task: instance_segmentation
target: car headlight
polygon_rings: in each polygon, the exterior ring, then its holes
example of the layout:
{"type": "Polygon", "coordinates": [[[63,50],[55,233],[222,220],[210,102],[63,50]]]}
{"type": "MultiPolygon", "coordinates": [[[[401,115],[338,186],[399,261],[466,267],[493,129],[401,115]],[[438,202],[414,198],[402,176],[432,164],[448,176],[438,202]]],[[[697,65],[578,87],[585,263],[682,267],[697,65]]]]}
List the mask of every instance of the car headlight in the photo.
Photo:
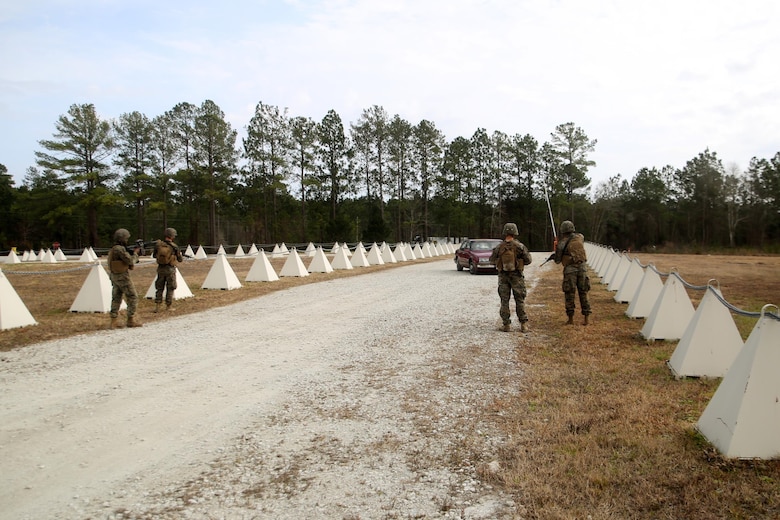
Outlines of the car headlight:
{"type": "Polygon", "coordinates": [[[488,258],[480,258],[479,261],[480,264],[488,264],[490,263],[490,259],[488,258]]]}

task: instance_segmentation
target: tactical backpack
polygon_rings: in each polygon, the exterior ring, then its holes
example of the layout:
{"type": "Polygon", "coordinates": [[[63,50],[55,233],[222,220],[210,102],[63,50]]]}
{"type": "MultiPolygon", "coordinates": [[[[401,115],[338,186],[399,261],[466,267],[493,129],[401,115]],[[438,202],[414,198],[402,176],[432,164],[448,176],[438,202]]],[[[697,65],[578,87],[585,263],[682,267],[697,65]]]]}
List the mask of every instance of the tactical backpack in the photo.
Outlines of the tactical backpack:
{"type": "Polygon", "coordinates": [[[508,271],[523,270],[524,265],[519,255],[522,254],[521,248],[517,247],[515,241],[509,242],[503,241],[498,247],[497,253],[496,268],[500,271],[508,271]]]}
{"type": "Polygon", "coordinates": [[[573,263],[579,264],[587,261],[584,245],[584,238],[582,234],[574,233],[567,243],[568,252],[572,259],[573,263]]]}
{"type": "Polygon", "coordinates": [[[174,251],[171,245],[164,241],[160,240],[157,244],[156,260],[159,265],[170,265],[172,258],[174,254],[174,251]]]}

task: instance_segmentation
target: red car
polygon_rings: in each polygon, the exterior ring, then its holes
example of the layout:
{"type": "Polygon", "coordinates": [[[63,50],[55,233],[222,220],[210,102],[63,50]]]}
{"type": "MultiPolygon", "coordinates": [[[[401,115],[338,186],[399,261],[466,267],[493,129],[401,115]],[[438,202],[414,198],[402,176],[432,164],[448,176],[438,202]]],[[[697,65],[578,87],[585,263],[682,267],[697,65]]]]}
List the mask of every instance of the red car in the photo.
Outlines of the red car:
{"type": "Polygon", "coordinates": [[[498,239],[468,239],[462,243],[456,251],[454,260],[458,271],[468,268],[471,274],[476,274],[479,272],[496,272],[495,265],[490,261],[490,257],[494,248],[502,242],[498,239]]]}

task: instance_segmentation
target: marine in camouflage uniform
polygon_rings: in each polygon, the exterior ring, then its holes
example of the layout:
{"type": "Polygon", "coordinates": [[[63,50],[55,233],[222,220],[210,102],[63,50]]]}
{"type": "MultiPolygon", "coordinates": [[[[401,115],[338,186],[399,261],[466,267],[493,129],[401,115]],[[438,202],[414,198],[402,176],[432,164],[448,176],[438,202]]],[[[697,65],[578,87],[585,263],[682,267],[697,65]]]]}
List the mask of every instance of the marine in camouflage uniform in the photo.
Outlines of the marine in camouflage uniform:
{"type": "Polygon", "coordinates": [[[583,234],[575,233],[574,224],[570,221],[563,221],[560,227],[561,236],[558,241],[554,257],[555,264],[563,264],[563,278],[562,287],[565,297],[565,308],[568,319],[567,324],[573,324],[573,316],[575,312],[575,294],[579,295],[581,312],[584,317],[583,325],[588,325],[591,309],[588,297],[588,293],[590,289],[590,281],[587,274],[586,257],[583,234]]]}
{"type": "Polygon", "coordinates": [[[525,245],[514,238],[519,234],[516,224],[508,223],[504,225],[503,233],[505,240],[494,249],[491,256],[491,261],[495,264],[498,271],[498,293],[501,301],[499,313],[503,323],[502,330],[506,332],[510,330],[510,314],[509,304],[510,296],[514,295],[517,316],[521,326],[521,332],[528,332],[528,317],[525,310],[524,300],[527,295],[523,272],[524,266],[531,263],[531,255],[525,245]]]}
{"type": "Polygon", "coordinates": [[[118,229],[114,235],[115,243],[108,253],[107,263],[109,268],[109,276],[112,283],[112,298],[110,310],[111,328],[117,328],[118,313],[123,295],[127,304],[127,327],[139,327],[143,325],[134,319],[138,301],[138,296],[129,272],[138,261],[138,247],[132,255],[126,250],[130,235],[129,231],[125,229],[118,229]]]}
{"type": "Polygon", "coordinates": [[[159,312],[160,306],[163,300],[163,294],[165,291],[165,296],[166,310],[172,310],[173,295],[177,287],[176,274],[176,265],[183,261],[183,256],[178,246],[172,241],[177,235],[175,228],[166,228],[163,241],[157,241],[152,256],[158,259],[157,278],[155,284],[155,308],[154,312],[159,312]],[[163,253],[163,249],[167,249],[163,255],[159,253],[163,253]],[[172,251],[166,251],[169,247],[172,251]]]}

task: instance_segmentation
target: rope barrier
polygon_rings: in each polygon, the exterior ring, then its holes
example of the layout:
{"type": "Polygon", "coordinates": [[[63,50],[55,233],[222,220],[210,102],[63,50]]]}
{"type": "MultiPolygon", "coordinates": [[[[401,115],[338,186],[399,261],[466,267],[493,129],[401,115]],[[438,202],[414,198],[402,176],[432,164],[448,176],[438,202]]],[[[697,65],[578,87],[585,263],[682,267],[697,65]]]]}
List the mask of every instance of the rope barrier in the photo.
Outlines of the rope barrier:
{"type": "MultiPolygon", "coordinates": [[[[700,291],[711,290],[720,302],[733,313],[743,316],[754,318],[759,318],[763,316],[767,316],[776,320],[780,321],[780,312],[764,312],[763,308],[761,312],[756,312],[746,311],[737,307],[725,300],[721,294],[709,283],[706,285],[695,285],[688,282],[682,278],[674,267],[667,273],[662,272],[657,269],[654,264],[650,263],[646,267],[651,269],[657,274],[662,277],[674,276],[688,289],[700,291]]],[[[778,307],[769,303],[767,306],[771,306],[777,309],[778,307]]],[[[644,267],[639,261],[640,267],[644,267]]],[[[714,281],[717,282],[717,280],[710,280],[710,282],[714,281]]]]}
{"type": "MultiPolygon", "coordinates": [[[[59,269],[48,271],[14,271],[2,270],[3,274],[24,275],[48,275],[72,272],[89,269],[96,265],[100,265],[103,263],[99,260],[77,267],[66,269],[59,269]]],[[[134,265],[134,268],[142,267],[157,266],[156,262],[140,262],[134,265]]],[[[51,265],[58,265],[56,264],[48,264],[51,265]]]]}
{"type": "Polygon", "coordinates": [[[91,268],[95,264],[94,262],[83,266],[66,269],[61,269],[49,271],[11,271],[3,270],[3,274],[26,275],[40,275],[59,274],[68,272],[72,272],[91,268]]]}

